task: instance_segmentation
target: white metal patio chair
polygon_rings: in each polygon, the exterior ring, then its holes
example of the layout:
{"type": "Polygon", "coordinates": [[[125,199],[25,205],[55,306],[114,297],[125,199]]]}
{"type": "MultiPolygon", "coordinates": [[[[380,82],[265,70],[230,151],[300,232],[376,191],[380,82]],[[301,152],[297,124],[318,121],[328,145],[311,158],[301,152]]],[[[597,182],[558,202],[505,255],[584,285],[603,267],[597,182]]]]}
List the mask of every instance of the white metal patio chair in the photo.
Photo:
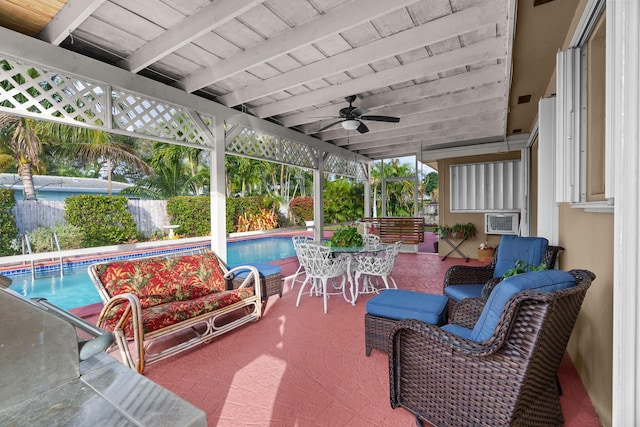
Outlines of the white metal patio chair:
{"type": "Polygon", "coordinates": [[[374,234],[365,234],[367,235],[363,235],[363,245],[365,249],[365,250],[371,248],[375,248],[379,247],[381,243],[380,240],[379,236],[374,234]]]}
{"type": "Polygon", "coordinates": [[[340,256],[334,257],[329,248],[317,243],[300,243],[297,250],[298,256],[305,269],[306,277],[300,288],[296,304],[299,307],[301,296],[305,293],[304,288],[308,282],[311,287],[308,293],[311,295],[322,295],[325,315],[327,313],[328,283],[328,279],[342,277],[342,284],[335,289],[340,289],[342,294],[346,301],[351,302],[346,293],[346,280],[345,276],[347,267],[347,261],[346,257],[340,256]]]}
{"type": "Polygon", "coordinates": [[[299,266],[295,273],[293,277],[290,285],[290,289],[293,290],[297,278],[305,273],[305,269],[301,259],[298,255],[298,246],[301,243],[309,243],[313,242],[313,237],[301,235],[292,237],[293,247],[296,252],[297,257],[298,256],[299,266]]]}
{"type": "Polygon", "coordinates": [[[399,253],[402,243],[397,242],[385,248],[384,252],[368,255],[358,255],[355,267],[355,288],[354,303],[359,293],[377,293],[378,289],[376,285],[371,280],[372,277],[381,278],[386,288],[389,289],[389,281],[391,281],[393,287],[397,289],[397,284],[391,274],[395,261],[399,253]],[[363,278],[361,290],[358,281],[361,275],[363,278]]]}

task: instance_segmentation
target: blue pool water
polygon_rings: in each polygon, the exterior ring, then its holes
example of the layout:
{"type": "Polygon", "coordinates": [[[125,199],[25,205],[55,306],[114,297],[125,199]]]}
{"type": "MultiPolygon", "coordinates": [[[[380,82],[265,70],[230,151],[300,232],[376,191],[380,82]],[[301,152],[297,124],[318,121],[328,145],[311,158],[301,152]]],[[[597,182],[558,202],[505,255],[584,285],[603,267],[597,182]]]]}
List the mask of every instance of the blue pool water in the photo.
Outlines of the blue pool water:
{"type": "MultiPolygon", "coordinates": [[[[13,282],[10,288],[28,298],[41,297],[64,309],[71,309],[101,302],[99,295],[87,273],[87,265],[65,269],[62,277],[59,272],[37,273],[34,281],[30,274],[16,275],[11,276],[13,282]]],[[[270,237],[243,241],[229,242],[227,246],[228,265],[236,265],[244,263],[266,262],[295,256],[291,238],[279,237],[270,237]]]]}

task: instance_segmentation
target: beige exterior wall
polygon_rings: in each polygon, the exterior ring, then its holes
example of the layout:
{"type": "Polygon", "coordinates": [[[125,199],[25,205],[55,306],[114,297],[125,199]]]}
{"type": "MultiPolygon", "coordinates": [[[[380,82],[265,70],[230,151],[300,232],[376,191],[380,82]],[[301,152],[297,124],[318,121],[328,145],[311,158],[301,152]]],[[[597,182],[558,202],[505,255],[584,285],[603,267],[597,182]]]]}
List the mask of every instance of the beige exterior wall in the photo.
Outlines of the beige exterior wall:
{"type": "MultiPolygon", "coordinates": [[[[559,244],[566,249],[559,258],[560,269],[586,268],[598,275],[587,294],[568,346],[568,352],[575,365],[601,421],[604,426],[610,426],[612,422],[613,346],[613,245],[614,215],[610,214],[586,212],[582,209],[575,209],[565,204],[560,207],[559,230],[559,244]]],[[[587,0],[581,0],[562,48],[567,48],[587,4],[587,0]]],[[[556,77],[555,72],[550,78],[546,96],[555,93],[556,77]]],[[[597,126],[604,126],[604,121],[600,120],[590,130],[596,134],[605,135],[597,126]]],[[[597,170],[596,174],[601,175],[603,171],[597,170]]]]}
{"type": "Polygon", "coordinates": [[[613,337],[613,247],[614,217],[612,213],[590,213],[563,204],[560,208],[559,244],[565,248],[559,259],[559,268],[566,270],[577,268],[588,269],[598,276],[587,293],[568,346],[568,351],[597,412],[604,426],[611,426],[613,360],[612,359],[613,337]]]}
{"type": "MultiPolygon", "coordinates": [[[[487,236],[484,232],[484,212],[464,213],[452,213],[450,210],[450,179],[449,166],[457,164],[475,163],[511,160],[520,158],[520,152],[505,153],[486,155],[443,159],[438,161],[439,185],[439,225],[446,225],[451,226],[457,223],[464,223],[471,222],[476,226],[477,232],[476,237],[465,242],[459,248],[462,252],[470,258],[477,259],[477,249],[480,243],[487,241],[495,246],[499,241],[501,236],[495,235],[487,236]]],[[[452,248],[444,242],[440,240],[439,247],[439,256],[445,256],[452,248]]],[[[461,257],[455,251],[450,257],[461,257]]]]}

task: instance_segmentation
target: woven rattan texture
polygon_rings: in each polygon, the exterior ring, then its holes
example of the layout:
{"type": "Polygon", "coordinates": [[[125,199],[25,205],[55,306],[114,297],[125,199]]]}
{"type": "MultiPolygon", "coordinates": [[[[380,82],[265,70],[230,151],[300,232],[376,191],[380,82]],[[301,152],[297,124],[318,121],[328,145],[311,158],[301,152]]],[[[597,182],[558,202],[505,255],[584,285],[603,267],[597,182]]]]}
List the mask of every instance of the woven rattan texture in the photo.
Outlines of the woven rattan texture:
{"type": "Polygon", "coordinates": [[[586,292],[594,277],[590,272],[573,270],[572,273],[580,278],[581,283],[571,288],[554,292],[524,291],[513,296],[506,305],[493,336],[483,343],[469,341],[447,332],[438,327],[413,320],[403,320],[392,331],[391,353],[389,357],[390,381],[390,400],[393,407],[401,406],[436,426],[550,426],[563,424],[556,374],[586,292]]]}
{"type": "MultiPolygon", "coordinates": [[[[261,280],[262,292],[262,300],[265,301],[269,298],[267,297],[278,294],[282,298],[282,277],[281,273],[276,273],[264,277],[264,280],[261,280]]],[[[236,277],[232,280],[233,288],[236,289],[243,283],[244,278],[240,277],[236,277]]]]}
{"type": "MultiPolygon", "coordinates": [[[[493,277],[500,249],[498,245],[491,263],[485,266],[474,266],[460,265],[452,266],[445,274],[443,286],[445,288],[450,285],[470,285],[479,284],[486,285],[483,289],[483,295],[485,299],[491,291],[502,279],[493,277]]],[[[550,268],[554,268],[559,252],[564,249],[559,246],[548,246],[546,250],[543,254],[541,262],[546,264],[550,268]]],[[[449,303],[450,309],[455,305],[456,301],[450,298],[449,303]]]]}

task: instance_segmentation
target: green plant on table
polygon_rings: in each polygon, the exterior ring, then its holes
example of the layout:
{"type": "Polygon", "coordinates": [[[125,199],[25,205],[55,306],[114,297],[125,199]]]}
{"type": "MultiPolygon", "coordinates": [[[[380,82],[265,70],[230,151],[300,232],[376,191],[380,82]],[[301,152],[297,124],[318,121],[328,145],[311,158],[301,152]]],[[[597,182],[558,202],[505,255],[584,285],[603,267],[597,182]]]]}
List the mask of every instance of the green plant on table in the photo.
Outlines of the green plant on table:
{"type": "Polygon", "coordinates": [[[363,245],[363,240],[362,236],[358,231],[357,227],[353,226],[340,226],[334,233],[330,239],[329,244],[334,247],[357,247],[363,245]]]}

